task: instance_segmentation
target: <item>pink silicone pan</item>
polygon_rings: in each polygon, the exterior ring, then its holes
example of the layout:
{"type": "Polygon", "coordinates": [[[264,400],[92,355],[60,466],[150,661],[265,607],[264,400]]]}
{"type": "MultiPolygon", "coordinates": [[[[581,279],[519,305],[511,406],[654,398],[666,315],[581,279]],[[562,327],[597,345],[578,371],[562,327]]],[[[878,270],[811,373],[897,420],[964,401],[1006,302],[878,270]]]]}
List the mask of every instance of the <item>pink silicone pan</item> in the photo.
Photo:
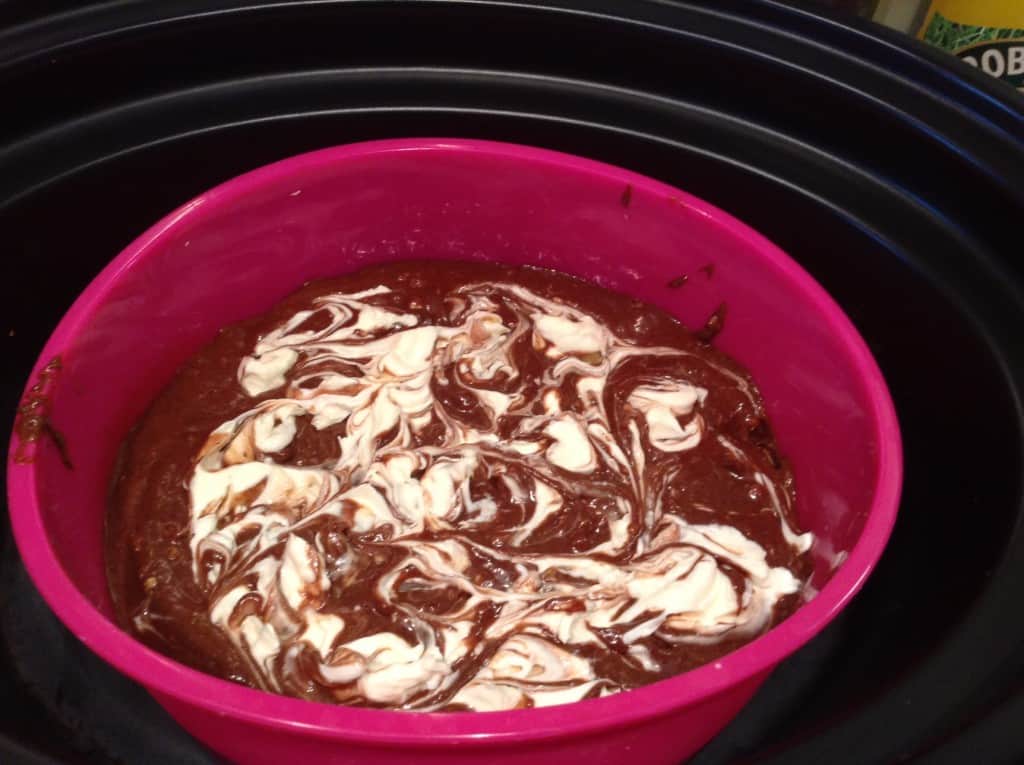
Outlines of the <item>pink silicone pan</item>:
{"type": "Polygon", "coordinates": [[[46,601],[76,636],[116,668],[143,684],[187,730],[230,760],[246,763],[531,763],[675,763],[698,749],[737,713],[775,665],[818,633],[854,596],[882,553],[896,515],[902,468],[898,423],[882,376],[854,326],[817,283],[770,242],[727,214],[677,189],[620,168],[525,146],[453,139],[409,139],[348,145],[294,157],[235,178],[183,205],[135,240],[87,287],[53,332],[25,389],[28,396],[47,362],[59,357],[61,367],[48,390],[48,418],[65,436],[74,468],[66,469],[52,441],[12,442],[8,481],[13,532],[27,569],[46,601]],[[699,326],[724,301],[728,318],[715,344],[748,366],[761,388],[781,447],[795,468],[801,522],[815,533],[813,597],[781,625],[718,662],[634,691],[561,707],[493,713],[422,714],[337,707],[274,696],[198,673],[142,646],[116,626],[105,581],[102,531],[107,487],[120,441],[179,364],[229,322],[259,313],[307,280],[348,272],[363,265],[404,258],[468,259],[539,265],[564,271],[662,306],[690,326],[699,326]]]}

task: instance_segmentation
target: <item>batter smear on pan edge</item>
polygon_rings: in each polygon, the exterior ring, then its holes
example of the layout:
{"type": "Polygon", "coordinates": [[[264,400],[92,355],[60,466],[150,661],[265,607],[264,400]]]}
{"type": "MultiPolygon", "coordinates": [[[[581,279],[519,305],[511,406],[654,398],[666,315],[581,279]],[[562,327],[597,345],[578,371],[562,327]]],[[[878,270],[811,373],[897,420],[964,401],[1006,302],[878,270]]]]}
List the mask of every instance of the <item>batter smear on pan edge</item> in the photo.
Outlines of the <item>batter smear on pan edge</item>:
{"type": "Polygon", "coordinates": [[[756,637],[796,608],[810,568],[811,535],[796,529],[792,475],[776,451],[759,393],[743,367],[696,338],[662,310],[549,270],[437,261],[395,263],[308,285],[261,317],[228,327],[182,367],[127,440],[115,485],[106,538],[111,589],[122,624],[152,647],[198,669],[273,692],[352,705],[417,710],[495,710],[566,703],[634,688],[711,661],[756,637]]]}

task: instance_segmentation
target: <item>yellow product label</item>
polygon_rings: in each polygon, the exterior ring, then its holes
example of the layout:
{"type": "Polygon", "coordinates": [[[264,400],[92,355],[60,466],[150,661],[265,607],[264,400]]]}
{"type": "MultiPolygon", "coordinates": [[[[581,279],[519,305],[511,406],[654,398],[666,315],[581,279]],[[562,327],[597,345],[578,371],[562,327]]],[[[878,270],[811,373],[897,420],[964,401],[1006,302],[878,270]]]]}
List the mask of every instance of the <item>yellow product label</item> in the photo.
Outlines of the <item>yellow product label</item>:
{"type": "Polygon", "coordinates": [[[969,64],[1020,89],[1024,89],[1024,0],[933,0],[919,35],[921,39],[950,52],[969,64]]]}
{"type": "Polygon", "coordinates": [[[939,14],[946,19],[965,26],[997,28],[1024,28],[1024,2],[1020,0],[932,0],[920,36],[923,37],[934,15],[939,14]]]}

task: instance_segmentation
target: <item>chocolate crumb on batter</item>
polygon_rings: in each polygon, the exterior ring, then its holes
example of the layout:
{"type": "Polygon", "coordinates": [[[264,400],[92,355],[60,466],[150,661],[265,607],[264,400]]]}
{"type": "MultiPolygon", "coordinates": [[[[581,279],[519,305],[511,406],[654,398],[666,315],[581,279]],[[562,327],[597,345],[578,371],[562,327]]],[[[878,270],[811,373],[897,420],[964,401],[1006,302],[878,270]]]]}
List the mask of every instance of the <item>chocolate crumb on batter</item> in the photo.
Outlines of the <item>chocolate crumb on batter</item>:
{"type": "Polygon", "coordinates": [[[31,458],[28,454],[27,447],[45,435],[52,441],[65,468],[73,469],[66,440],[62,434],[53,424],[50,418],[50,398],[54,382],[61,369],[61,363],[59,355],[50,360],[40,372],[37,380],[23,400],[18,409],[14,428],[18,443],[14,456],[14,461],[20,463],[30,462],[31,458]]]}
{"type": "Polygon", "coordinates": [[[623,208],[627,208],[630,206],[632,199],[633,188],[631,184],[627,184],[624,189],[620,198],[620,202],[623,208]]]}
{"type": "Polygon", "coordinates": [[[693,334],[700,341],[707,344],[711,343],[724,328],[725,321],[727,310],[727,304],[721,303],[709,317],[701,329],[693,334]]]}

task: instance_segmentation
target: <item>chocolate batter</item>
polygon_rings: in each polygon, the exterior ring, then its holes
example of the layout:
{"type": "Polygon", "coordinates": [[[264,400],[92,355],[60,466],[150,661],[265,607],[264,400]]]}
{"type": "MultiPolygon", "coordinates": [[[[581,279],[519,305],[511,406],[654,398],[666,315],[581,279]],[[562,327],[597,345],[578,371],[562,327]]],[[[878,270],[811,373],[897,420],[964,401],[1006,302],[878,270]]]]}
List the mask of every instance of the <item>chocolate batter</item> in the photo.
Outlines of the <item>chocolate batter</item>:
{"type": "Polygon", "coordinates": [[[656,308],[555,272],[470,263],[404,261],[305,286],[263,316],[228,327],[181,369],[128,438],[116,477],[106,536],[111,591],[123,626],[153,648],[198,669],[262,689],[321,701],[415,710],[489,710],[556,704],[605,695],[667,677],[713,660],[757,636],[795,609],[808,574],[811,536],[797,530],[792,475],[777,453],[759,394],[745,370],[656,308]]]}

